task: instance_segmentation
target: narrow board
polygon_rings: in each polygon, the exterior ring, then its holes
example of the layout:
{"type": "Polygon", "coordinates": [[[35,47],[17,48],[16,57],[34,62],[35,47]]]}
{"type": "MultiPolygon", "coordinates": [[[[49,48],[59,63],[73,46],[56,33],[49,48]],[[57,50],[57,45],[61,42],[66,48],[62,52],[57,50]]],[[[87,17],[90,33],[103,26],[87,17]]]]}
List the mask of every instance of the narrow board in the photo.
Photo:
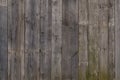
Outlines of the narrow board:
{"type": "Polygon", "coordinates": [[[100,51],[99,42],[100,42],[99,35],[99,26],[98,21],[99,13],[98,0],[88,0],[88,8],[89,12],[87,13],[89,13],[89,17],[87,18],[89,18],[88,25],[89,23],[88,34],[88,67],[87,76],[86,76],[88,80],[98,80],[98,56],[100,51]]]}
{"type": "Polygon", "coordinates": [[[88,66],[88,1],[86,0],[79,0],[79,80],[87,80],[87,76],[88,66]]]}
{"type": "Polygon", "coordinates": [[[41,4],[40,7],[41,5],[40,11],[41,9],[40,13],[41,11],[40,16],[40,80],[51,80],[51,61],[52,47],[51,48],[52,44],[52,25],[51,27],[52,21],[52,4],[51,0],[41,0],[41,4]]]}
{"type": "Polygon", "coordinates": [[[62,80],[61,75],[61,58],[62,50],[61,52],[62,44],[62,0],[52,0],[52,57],[51,72],[51,80],[62,80]]]}
{"type": "Polygon", "coordinates": [[[8,79],[11,80],[19,80],[23,79],[23,77],[24,75],[20,73],[22,73],[21,69],[24,63],[23,62],[25,61],[21,60],[25,57],[23,57],[24,53],[24,6],[23,8],[24,2],[21,0],[18,1],[14,0],[8,0],[8,14],[9,12],[8,17],[8,79]],[[22,61],[22,65],[21,63],[22,61]]]}
{"type": "Polygon", "coordinates": [[[8,80],[7,75],[7,67],[8,69],[7,64],[8,61],[7,60],[8,56],[7,55],[8,50],[7,49],[7,0],[1,0],[3,1],[0,0],[0,80],[8,80]]]}
{"type": "Polygon", "coordinates": [[[108,80],[109,77],[108,72],[108,66],[109,68],[108,63],[108,30],[109,26],[108,19],[108,15],[109,7],[108,9],[109,5],[109,0],[100,0],[99,3],[99,29],[100,33],[99,40],[100,38],[99,42],[100,40],[99,45],[100,49],[99,56],[99,80],[108,80]]]}
{"type": "Polygon", "coordinates": [[[119,17],[120,11],[120,7],[119,9],[120,1],[119,0],[115,0],[115,79],[118,80],[120,79],[120,61],[119,63],[120,59],[119,57],[120,55],[120,21],[119,23],[120,19],[120,15],[119,17]]]}
{"type": "Polygon", "coordinates": [[[108,36],[109,34],[108,39],[109,37],[109,42],[108,46],[109,50],[107,51],[109,51],[108,55],[109,53],[108,58],[108,70],[109,80],[115,80],[115,1],[117,0],[109,0],[108,5],[109,10],[108,15],[108,24],[109,28],[108,32],[109,30],[108,36]]]}
{"type": "Polygon", "coordinates": [[[40,40],[39,36],[40,38],[39,32],[40,26],[39,28],[40,24],[40,0],[25,0],[25,80],[39,80],[39,68],[40,70],[39,65],[39,38],[40,40]]]}
{"type": "Polygon", "coordinates": [[[62,5],[63,5],[63,9],[62,12],[63,10],[62,14],[63,12],[62,19],[62,80],[78,80],[78,29],[79,31],[78,24],[78,0],[63,0],[62,5]]]}

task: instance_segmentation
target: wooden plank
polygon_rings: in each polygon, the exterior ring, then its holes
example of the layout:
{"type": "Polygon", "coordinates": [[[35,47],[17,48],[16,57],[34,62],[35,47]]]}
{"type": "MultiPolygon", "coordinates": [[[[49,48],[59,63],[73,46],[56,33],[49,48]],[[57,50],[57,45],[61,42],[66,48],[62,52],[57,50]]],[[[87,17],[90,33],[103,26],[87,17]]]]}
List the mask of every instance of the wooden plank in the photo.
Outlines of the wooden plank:
{"type": "Polygon", "coordinates": [[[119,9],[120,1],[119,0],[115,0],[115,79],[118,80],[120,79],[120,61],[119,63],[120,59],[119,57],[120,55],[120,41],[119,43],[120,39],[120,34],[119,36],[120,32],[120,21],[119,23],[120,19],[120,15],[119,17],[120,11],[120,7],[119,9]]]}
{"type": "Polygon", "coordinates": [[[22,74],[21,73],[21,68],[23,72],[23,70],[24,70],[21,64],[21,61],[23,65],[22,55],[24,55],[24,9],[23,5],[24,5],[22,0],[17,1],[11,0],[9,0],[8,3],[8,78],[11,80],[21,80],[21,77],[22,79],[24,75],[22,74]]]}
{"type": "Polygon", "coordinates": [[[109,77],[108,72],[108,66],[109,68],[108,63],[108,8],[109,4],[108,6],[109,1],[107,0],[100,0],[99,3],[99,23],[100,37],[100,41],[99,39],[100,43],[99,42],[100,47],[99,60],[99,80],[108,80],[109,77]]]}
{"type": "Polygon", "coordinates": [[[40,34],[39,36],[39,32],[40,26],[39,28],[40,24],[39,22],[40,20],[40,0],[25,0],[25,80],[39,80],[39,38],[40,34]]]}
{"type": "Polygon", "coordinates": [[[63,0],[63,10],[62,14],[63,12],[62,29],[62,80],[78,80],[78,0],[63,0]]]}
{"type": "Polygon", "coordinates": [[[51,72],[51,80],[61,80],[62,79],[61,76],[61,54],[62,50],[61,52],[62,42],[62,0],[52,0],[52,57],[51,72]]]}
{"type": "Polygon", "coordinates": [[[8,3],[8,14],[9,12],[8,17],[8,76],[9,80],[11,80],[12,77],[11,68],[12,70],[11,65],[14,65],[12,63],[13,59],[12,58],[13,54],[12,47],[12,32],[13,24],[12,23],[14,19],[12,21],[13,16],[12,18],[12,3],[11,5],[12,0],[9,0],[8,3]]]}
{"type": "Polygon", "coordinates": [[[88,64],[87,79],[90,80],[97,80],[98,78],[98,56],[100,48],[99,47],[99,31],[98,20],[99,12],[98,14],[99,9],[98,4],[98,0],[89,0],[88,3],[89,15],[88,19],[89,17],[89,22],[88,37],[88,64]]]}
{"type": "Polygon", "coordinates": [[[109,0],[109,6],[108,4],[109,10],[108,18],[109,20],[109,47],[108,45],[109,49],[109,54],[108,58],[109,62],[108,60],[108,67],[109,65],[108,70],[109,76],[109,80],[115,80],[115,21],[114,23],[115,19],[115,11],[114,13],[115,9],[115,0],[109,0]]]}
{"type": "Polygon", "coordinates": [[[41,0],[41,13],[40,18],[41,16],[40,23],[41,21],[40,32],[40,80],[51,80],[51,61],[52,47],[51,49],[52,43],[52,26],[51,28],[52,21],[52,17],[51,19],[52,15],[52,11],[51,0],[41,0]]]}
{"type": "Polygon", "coordinates": [[[88,70],[87,71],[88,67],[88,1],[86,0],[79,0],[79,80],[87,80],[87,76],[86,78],[87,75],[86,73],[88,70]]]}
{"type": "MultiPolygon", "coordinates": [[[[70,10],[74,12],[71,13],[74,15],[69,17],[74,18],[72,22],[71,20],[72,25],[71,23],[71,28],[73,28],[71,31],[72,35],[71,36],[71,42],[70,40],[71,48],[71,54],[72,52],[71,61],[72,66],[71,64],[72,77],[71,75],[72,79],[70,80],[78,80],[79,76],[79,64],[78,66],[79,62],[79,53],[78,55],[79,51],[79,23],[78,25],[79,21],[79,17],[78,19],[79,15],[79,10],[78,12],[79,4],[79,0],[71,0],[70,6],[71,5],[73,6],[69,7],[72,9],[70,10]]],[[[62,29],[64,29],[63,27],[62,29]]]]}
{"type": "Polygon", "coordinates": [[[12,77],[13,73],[12,72],[13,67],[12,69],[13,63],[13,49],[12,51],[13,47],[12,49],[13,40],[12,42],[13,38],[12,33],[13,33],[12,28],[14,31],[13,26],[14,28],[13,20],[14,22],[14,17],[12,17],[13,9],[11,9],[15,6],[12,6],[12,0],[8,0],[8,14],[9,12],[8,17],[8,76],[9,80],[10,80],[14,79],[12,77]]]}
{"type": "Polygon", "coordinates": [[[20,69],[21,67],[20,72],[20,80],[23,79],[24,79],[24,1],[23,0],[19,0],[18,4],[19,2],[19,15],[18,19],[19,17],[18,28],[18,36],[17,34],[18,38],[17,36],[18,41],[17,44],[18,42],[17,48],[18,46],[17,53],[18,51],[17,55],[19,53],[18,57],[19,55],[20,57],[20,69]]]}
{"type": "Polygon", "coordinates": [[[7,67],[8,69],[7,64],[7,56],[8,58],[7,53],[7,0],[1,0],[3,1],[0,0],[0,80],[8,80],[7,77],[7,67]]]}

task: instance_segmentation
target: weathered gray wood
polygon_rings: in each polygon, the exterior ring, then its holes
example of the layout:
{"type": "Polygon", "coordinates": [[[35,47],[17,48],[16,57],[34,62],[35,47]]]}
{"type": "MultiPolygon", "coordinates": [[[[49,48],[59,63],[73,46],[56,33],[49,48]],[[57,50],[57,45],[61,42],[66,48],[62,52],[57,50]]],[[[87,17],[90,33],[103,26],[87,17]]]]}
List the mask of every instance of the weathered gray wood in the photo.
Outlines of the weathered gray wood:
{"type": "Polygon", "coordinates": [[[109,59],[108,64],[108,71],[109,75],[108,73],[109,77],[109,80],[115,80],[115,13],[114,15],[115,11],[114,13],[115,9],[115,1],[117,0],[109,0],[108,5],[109,10],[108,14],[109,28],[109,47],[108,45],[109,49],[109,52],[108,61],[109,59]]]}
{"type": "Polygon", "coordinates": [[[16,54],[19,54],[20,58],[20,80],[24,80],[24,71],[25,73],[24,68],[24,41],[25,43],[24,39],[25,41],[24,37],[25,33],[24,35],[25,30],[24,21],[25,20],[24,16],[25,18],[24,13],[24,0],[19,0],[19,18],[18,16],[19,20],[19,21],[18,25],[19,23],[18,28],[19,29],[18,32],[20,34],[16,35],[18,36],[18,53],[16,54]]]}
{"type": "Polygon", "coordinates": [[[120,17],[119,18],[120,11],[119,7],[120,1],[118,0],[0,0],[0,80],[120,80],[120,64],[119,60],[120,52],[120,40],[119,36],[120,32],[120,23],[119,25],[120,17]]]}
{"type": "Polygon", "coordinates": [[[8,80],[7,77],[7,67],[8,69],[7,64],[7,57],[8,59],[7,52],[7,0],[1,0],[3,1],[0,0],[0,80],[8,80]]]}
{"type": "Polygon", "coordinates": [[[61,75],[61,58],[62,50],[61,52],[62,42],[62,0],[52,0],[52,62],[51,67],[52,65],[51,70],[51,80],[62,80],[61,75]]]}
{"type": "Polygon", "coordinates": [[[72,25],[71,23],[71,28],[73,28],[71,32],[72,33],[71,38],[70,45],[71,43],[71,52],[72,54],[71,59],[72,63],[70,64],[72,64],[71,69],[72,73],[72,77],[71,75],[72,79],[70,80],[78,80],[79,76],[79,54],[78,56],[79,50],[79,23],[78,25],[79,21],[78,22],[79,18],[79,10],[78,12],[79,8],[78,10],[79,6],[79,2],[78,1],[80,0],[71,0],[70,6],[71,5],[73,6],[70,7],[73,15],[74,16],[70,16],[72,20],[72,17],[75,18],[71,21],[72,25]]]}
{"type": "Polygon", "coordinates": [[[21,77],[21,69],[22,65],[21,64],[21,60],[23,63],[23,59],[22,61],[23,58],[22,55],[24,55],[24,9],[23,4],[24,4],[22,0],[17,1],[15,0],[9,0],[8,3],[8,78],[11,80],[22,80],[20,79],[24,76],[22,75],[21,77]]]}
{"type": "Polygon", "coordinates": [[[119,17],[120,11],[120,7],[119,9],[120,4],[120,0],[115,0],[115,79],[118,80],[120,79],[120,57],[119,59],[120,53],[120,21],[119,23],[120,19],[120,15],[119,17]]]}
{"type": "Polygon", "coordinates": [[[88,0],[89,17],[88,16],[89,19],[88,24],[89,22],[88,37],[88,63],[89,61],[88,65],[87,78],[89,80],[97,80],[98,78],[98,55],[100,50],[99,45],[99,30],[98,19],[99,13],[98,0],[88,0]]]}
{"type": "Polygon", "coordinates": [[[109,68],[108,63],[108,8],[109,4],[107,3],[110,1],[106,0],[100,0],[99,3],[99,25],[100,35],[99,33],[100,37],[99,40],[100,38],[99,42],[100,40],[99,44],[100,48],[99,59],[99,80],[108,80],[109,77],[108,72],[108,66],[109,68]]]}
{"type": "Polygon", "coordinates": [[[51,28],[52,21],[52,17],[51,19],[52,15],[52,5],[51,7],[52,3],[51,0],[41,0],[41,8],[40,23],[41,23],[40,30],[40,80],[51,80],[51,60],[52,46],[51,48],[52,44],[52,26],[51,28]]]}
{"type": "Polygon", "coordinates": [[[79,80],[87,80],[87,76],[86,78],[87,74],[86,74],[88,67],[88,4],[87,0],[79,0],[79,80]]]}
{"type": "Polygon", "coordinates": [[[63,15],[62,19],[63,17],[62,24],[62,80],[78,80],[78,0],[63,0],[63,15]]]}
{"type": "Polygon", "coordinates": [[[12,25],[14,18],[12,16],[13,9],[12,8],[12,3],[11,5],[12,0],[9,0],[8,3],[8,14],[9,12],[8,16],[7,20],[8,18],[8,25],[7,23],[8,27],[8,76],[9,80],[10,80],[14,79],[12,78],[12,74],[13,76],[12,71],[13,59],[12,60],[13,56],[12,58],[13,54],[12,47],[12,40],[13,40],[12,36],[12,32],[13,24],[12,25]]]}
{"type": "Polygon", "coordinates": [[[11,5],[12,7],[11,0],[9,0],[7,6],[8,4],[8,9],[7,9],[9,14],[8,15],[7,20],[8,18],[8,24],[7,22],[8,28],[8,76],[9,80],[11,80],[11,67],[9,67],[13,64],[11,63],[12,61],[12,31],[11,33],[12,29],[11,31],[12,22],[11,17],[12,19],[12,9],[11,5]],[[10,28],[9,29],[9,27],[10,27],[10,28]]]}
{"type": "Polygon", "coordinates": [[[40,22],[39,24],[40,20],[40,0],[25,0],[25,80],[39,80],[39,37],[40,35],[39,36],[40,22]]]}

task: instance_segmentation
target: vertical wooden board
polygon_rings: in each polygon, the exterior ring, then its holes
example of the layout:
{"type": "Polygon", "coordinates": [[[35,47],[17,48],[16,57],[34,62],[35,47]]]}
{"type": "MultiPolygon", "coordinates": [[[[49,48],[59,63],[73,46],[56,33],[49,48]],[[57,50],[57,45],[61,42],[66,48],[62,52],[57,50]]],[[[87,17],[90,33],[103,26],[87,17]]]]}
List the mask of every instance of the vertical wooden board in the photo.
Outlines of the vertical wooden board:
{"type": "Polygon", "coordinates": [[[7,0],[1,0],[3,1],[0,0],[0,80],[8,80],[7,75],[7,67],[8,69],[7,64],[7,0]]]}
{"type": "Polygon", "coordinates": [[[25,80],[39,80],[39,30],[40,22],[39,24],[40,20],[40,0],[25,0],[25,80]]]}
{"type": "Polygon", "coordinates": [[[61,54],[62,40],[62,0],[52,0],[52,60],[51,69],[52,67],[51,72],[51,80],[61,80],[61,54]]]}
{"type": "Polygon", "coordinates": [[[98,6],[98,0],[88,0],[89,5],[88,3],[89,15],[89,22],[88,37],[88,63],[89,61],[88,66],[87,79],[90,80],[97,80],[98,78],[98,61],[99,47],[99,31],[98,20],[99,12],[98,14],[99,9],[98,6]]]}
{"type": "Polygon", "coordinates": [[[8,76],[9,80],[12,80],[12,75],[11,71],[12,71],[11,65],[14,65],[12,64],[13,58],[12,60],[13,56],[12,58],[13,55],[12,46],[12,40],[13,40],[12,36],[12,32],[13,24],[12,23],[14,19],[12,16],[12,10],[13,12],[11,1],[12,3],[12,0],[8,0],[8,14],[9,12],[8,17],[8,76]]]}
{"type": "Polygon", "coordinates": [[[86,72],[87,74],[88,64],[88,1],[86,0],[79,0],[79,80],[87,80],[87,75],[86,72]]]}
{"type": "MultiPolygon", "coordinates": [[[[71,50],[72,56],[71,57],[71,61],[72,67],[71,65],[72,77],[71,75],[72,79],[73,80],[78,80],[79,76],[79,54],[78,56],[79,50],[79,20],[78,22],[79,18],[78,19],[79,15],[79,10],[78,12],[79,8],[79,0],[74,0],[76,1],[71,0],[74,2],[71,2],[72,7],[71,5],[71,11],[75,12],[71,14],[73,14],[73,16],[69,16],[72,18],[74,15],[73,23],[71,25],[73,26],[71,26],[73,29],[72,28],[73,32],[71,30],[72,36],[71,34],[71,38],[70,45],[71,43],[71,48],[72,52],[71,50]]],[[[63,27],[62,29],[64,29],[63,27]]]]}
{"type": "Polygon", "coordinates": [[[24,4],[22,0],[17,1],[15,0],[9,0],[8,3],[8,79],[13,80],[21,80],[21,60],[23,63],[21,56],[24,55],[24,11],[23,4],[24,4]]]}
{"type": "Polygon", "coordinates": [[[41,8],[40,23],[41,23],[40,30],[40,79],[43,80],[51,80],[51,59],[52,47],[51,49],[52,43],[52,26],[51,28],[52,21],[52,17],[51,19],[52,15],[52,8],[51,4],[52,4],[51,0],[41,0],[41,8]]]}
{"type": "Polygon", "coordinates": [[[108,58],[109,62],[108,60],[108,67],[109,65],[108,70],[109,76],[109,80],[115,80],[115,21],[114,23],[115,19],[115,15],[114,10],[115,12],[115,0],[109,0],[109,12],[108,16],[109,22],[109,47],[108,45],[109,49],[109,54],[108,58]]]}
{"type": "Polygon", "coordinates": [[[120,1],[119,0],[115,0],[115,79],[118,80],[120,79],[120,61],[119,63],[120,59],[119,57],[120,55],[120,21],[119,23],[120,19],[120,15],[119,17],[120,11],[120,7],[119,9],[120,5],[120,1]]]}
{"type": "Polygon", "coordinates": [[[25,39],[25,35],[24,37],[25,33],[24,35],[25,31],[24,21],[25,17],[24,13],[25,15],[24,8],[24,0],[19,0],[19,24],[18,22],[19,26],[19,30],[18,41],[19,45],[18,45],[20,57],[21,66],[20,64],[21,70],[20,68],[20,73],[21,77],[20,75],[20,80],[24,80],[24,72],[25,74],[24,67],[24,55],[25,49],[24,51],[25,46],[24,48],[25,39]]]}
{"type": "Polygon", "coordinates": [[[62,80],[78,80],[78,0],[63,0],[63,12],[62,12],[63,14],[62,17],[63,15],[62,20],[62,80]]]}
{"type": "MultiPolygon", "coordinates": [[[[8,9],[7,9],[9,14],[8,15],[7,19],[8,19],[8,56],[9,56],[9,53],[12,52],[10,50],[12,50],[12,29],[11,28],[12,28],[12,20],[11,19],[12,19],[12,4],[11,4],[12,0],[10,0],[8,1],[8,9]]],[[[10,57],[8,57],[8,61],[10,57]]],[[[9,69],[8,69],[8,73],[9,73],[9,69]]],[[[8,64],[8,66],[10,65],[8,64]]],[[[9,62],[8,62],[9,63],[9,62]]],[[[9,68],[9,67],[8,67],[9,68]]]]}
{"type": "Polygon", "coordinates": [[[100,46],[99,61],[99,80],[108,80],[109,77],[108,72],[108,66],[109,68],[108,63],[108,8],[109,4],[108,6],[109,1],[107,0],[100,0],[99,3],[99,24],[100,36],[100,40],[98,41],[100,41],[99,45],[100,43],[99,47],[100,46]]]}

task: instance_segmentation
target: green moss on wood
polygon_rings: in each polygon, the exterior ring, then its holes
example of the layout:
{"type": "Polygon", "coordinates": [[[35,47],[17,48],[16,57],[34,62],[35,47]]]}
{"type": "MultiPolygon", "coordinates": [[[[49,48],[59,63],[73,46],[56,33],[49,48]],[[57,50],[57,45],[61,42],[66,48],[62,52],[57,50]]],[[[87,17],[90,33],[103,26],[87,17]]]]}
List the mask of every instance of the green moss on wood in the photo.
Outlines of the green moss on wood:
{"type": "Polygon", "coordinates": [[[88,60],[89,64],[88,68],[86,72],[86,76],[87,80],[97,80],[98,78],[98,49],[97,45],[94,40],[91,40],[89,45],[89,49],[88,60]]]}
{"type": "Polygon", "coordinates": [[[107,70],[102,70],[100,71],[99,72],[99,80],[108,80],[109,78],[109,76],[107,72],[104,72],[107,70]]]}
{"type": "Polygon", "coordinates": [[[94,80],[98,79],[98,75],[91,70],[91,68],[87,68],[86,73],[86,79],[89,80],[94,80]]]}
{"type": "Polygon", "coordinates": [[[83,75],[81,69],[79,67],[79,80],[83,80],[83,75]]]}

